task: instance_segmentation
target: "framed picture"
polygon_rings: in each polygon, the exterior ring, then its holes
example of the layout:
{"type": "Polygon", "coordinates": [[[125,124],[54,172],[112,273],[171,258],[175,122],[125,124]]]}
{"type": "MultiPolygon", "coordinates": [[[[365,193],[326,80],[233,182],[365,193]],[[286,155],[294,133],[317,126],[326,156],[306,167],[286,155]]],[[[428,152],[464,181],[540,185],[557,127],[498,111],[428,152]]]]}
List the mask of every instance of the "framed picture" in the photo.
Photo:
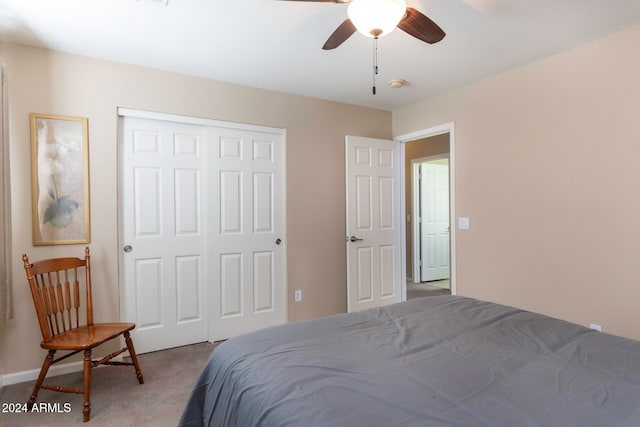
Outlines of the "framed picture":
{"type": "Polygon", "coordinates": [[[88,118],[31,113],[32,197],[33,245],[49,245],[89,243],[90,239],[88,142],[88,118]]]}

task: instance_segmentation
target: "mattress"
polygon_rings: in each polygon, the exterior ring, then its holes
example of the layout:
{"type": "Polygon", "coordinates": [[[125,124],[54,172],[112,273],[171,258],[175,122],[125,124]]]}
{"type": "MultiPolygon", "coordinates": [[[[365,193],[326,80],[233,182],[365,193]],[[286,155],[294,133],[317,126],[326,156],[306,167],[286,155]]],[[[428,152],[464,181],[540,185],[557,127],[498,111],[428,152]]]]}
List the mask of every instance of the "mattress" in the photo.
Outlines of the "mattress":
{"type": "Polygon", "coordinates": [[[267,328],[230,339],[215,349],[197,381],[180,420],[180,426],[250,427],[255,426],[300,426],[304,427],[371,426],[564,426],[589,427],[640,426],[640,342],[594,331],[575,324],[515,308],[458,296],[439,296],[420,298],[389,306],[267,328]]]}

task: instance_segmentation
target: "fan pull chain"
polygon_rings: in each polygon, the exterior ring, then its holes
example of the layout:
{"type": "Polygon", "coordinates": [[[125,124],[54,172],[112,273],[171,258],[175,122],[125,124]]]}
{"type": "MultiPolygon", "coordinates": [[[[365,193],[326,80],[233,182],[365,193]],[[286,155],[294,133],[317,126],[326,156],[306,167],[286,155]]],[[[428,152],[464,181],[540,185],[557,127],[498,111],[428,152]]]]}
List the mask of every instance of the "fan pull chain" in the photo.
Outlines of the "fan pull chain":
{"type": "Polygon", "coordinates": [[[376,75],[378,74],[377,47],[378,37],[374,37],[373,40],[373,82],[372,91],[373,95],[376,95],[376,75]]]}

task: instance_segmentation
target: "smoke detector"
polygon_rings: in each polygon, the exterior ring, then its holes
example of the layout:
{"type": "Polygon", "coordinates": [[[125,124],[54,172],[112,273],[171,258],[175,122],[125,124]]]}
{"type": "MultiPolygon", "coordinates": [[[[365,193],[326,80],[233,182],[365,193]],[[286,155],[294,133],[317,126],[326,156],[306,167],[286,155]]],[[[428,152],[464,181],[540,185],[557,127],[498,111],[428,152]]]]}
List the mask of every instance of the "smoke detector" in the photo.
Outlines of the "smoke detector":
{"type": "Polygon", "coordinates": [[[405,80],[401,79],[393,79],[388,82],[390,88],[396,89],[404,86],[408,83],[405,80]]]}

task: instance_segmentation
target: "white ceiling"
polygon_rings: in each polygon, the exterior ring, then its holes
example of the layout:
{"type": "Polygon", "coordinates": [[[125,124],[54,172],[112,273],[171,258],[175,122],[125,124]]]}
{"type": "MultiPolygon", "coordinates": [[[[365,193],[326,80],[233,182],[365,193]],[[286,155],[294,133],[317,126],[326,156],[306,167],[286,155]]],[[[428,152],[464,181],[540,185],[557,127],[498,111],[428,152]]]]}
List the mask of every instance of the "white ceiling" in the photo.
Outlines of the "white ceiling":
{"type": "Polygon", "coordinates": [[[378,41],[377,95],[372,95],[372,40],[357,33],[335,50],[323,51],[321,47],[327,38],[346,17],[346,4],[265,0],[0,0],[0,40],[45,47],[65,52],[167,70],[250,86],[390,110],[407,106],[431,96],[554,53],[640,22],[640,0],[407,0],[407,4],[423,12],[441,26],[448,35],[440,43],[428,45],[397,29],[378,41]],[[392,79],[404,79],[410,84],[400,89],[390,89],[386,83],[392,79]]]}

